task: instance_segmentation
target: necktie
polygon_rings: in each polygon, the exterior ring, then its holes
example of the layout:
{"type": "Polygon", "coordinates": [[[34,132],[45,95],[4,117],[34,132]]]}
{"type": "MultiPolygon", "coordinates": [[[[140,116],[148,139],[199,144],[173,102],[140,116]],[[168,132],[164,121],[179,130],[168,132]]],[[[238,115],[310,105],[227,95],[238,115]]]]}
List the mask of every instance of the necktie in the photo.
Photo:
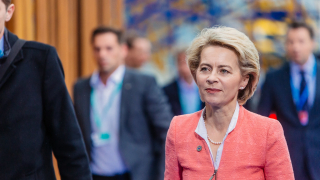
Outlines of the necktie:
{"type": "Polygon", "coordinates": [[[299,95],[298,113],[300,121],[301,124],[305,126],[306,125],[308,124],[308,88],[307,83],[305,78],[305,74],[304,71],[300,71],[301,79],[299,95]]]}
{"type": "Polygon", "coordinates": [[[2,50],[0,50],[0,58],[4,56],[4,54],[2,50]]]}

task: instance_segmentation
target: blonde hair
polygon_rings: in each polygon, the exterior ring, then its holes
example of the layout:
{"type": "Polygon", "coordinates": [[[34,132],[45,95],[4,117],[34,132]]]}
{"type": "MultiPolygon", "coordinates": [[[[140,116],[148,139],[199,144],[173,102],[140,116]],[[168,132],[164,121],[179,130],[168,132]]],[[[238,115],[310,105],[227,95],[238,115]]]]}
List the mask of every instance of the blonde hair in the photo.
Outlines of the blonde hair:
{"type": "Polygon", "coordinates": [[[243,90],[239,90],[238,95],[238,103],[241,105],[245,104],[248,99],[253,95],[256,88],[259,80],[260,72],[259,55],[257,50],[251,40],[243,33],[233,28],[220,26],[215,26],[215,27],[203,29],[199,35],[194,39],[191,45],[188,49],[186,54],[187,56],[187,62],[194,79],[196,80],[196,71],[198,68],[201,60],[200,57],[202,51],[205,47],[212,46],[219,46],[230,49],[236,53],[238,57],[238,62],[242,77],[243,76],[249,75],[249,79],[248,84],[243,90]]]}

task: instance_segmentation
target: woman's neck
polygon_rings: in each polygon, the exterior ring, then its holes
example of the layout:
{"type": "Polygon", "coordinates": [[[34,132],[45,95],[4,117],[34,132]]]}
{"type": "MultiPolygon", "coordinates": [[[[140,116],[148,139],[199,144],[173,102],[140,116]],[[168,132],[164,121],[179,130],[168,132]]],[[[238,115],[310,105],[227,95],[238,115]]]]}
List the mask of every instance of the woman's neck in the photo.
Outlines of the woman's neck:
{"type": "Polygon", "coordinates": [[[237,101],[234,101],[223,107],[220,107],[212,106],[206,103],[206,123],[210,128],[211,129],[212,128],[217,131],[222,132],[226,132],[228,128],[236,108],[237,101]]]}

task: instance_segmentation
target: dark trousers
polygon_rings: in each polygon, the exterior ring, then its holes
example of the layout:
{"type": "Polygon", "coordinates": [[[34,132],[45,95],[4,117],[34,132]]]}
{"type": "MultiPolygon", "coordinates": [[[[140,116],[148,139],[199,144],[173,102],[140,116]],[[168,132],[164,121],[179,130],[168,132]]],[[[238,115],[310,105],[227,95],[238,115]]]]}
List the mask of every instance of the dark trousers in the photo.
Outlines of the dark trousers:
{"type": "Polygon", "coordinates": [[[124,173],[126,174],[111,176],[103,176],[93,175],[93,180],[130,180],[130,176],[129,173],[124,173]]]}

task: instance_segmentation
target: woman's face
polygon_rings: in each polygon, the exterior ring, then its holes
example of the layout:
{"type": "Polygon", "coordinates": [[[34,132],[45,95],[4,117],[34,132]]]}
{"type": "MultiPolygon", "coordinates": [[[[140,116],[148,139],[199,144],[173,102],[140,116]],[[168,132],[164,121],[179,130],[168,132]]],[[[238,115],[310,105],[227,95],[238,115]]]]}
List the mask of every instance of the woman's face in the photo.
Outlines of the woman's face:
{"type": "Polygon", "coordinates": [[[196,72],[196,79],[200,94],[202,100],[212,106],[221,107],[237,101],[238,90],[242,87],[246,87],[249,79],[248,74],[246,77],[242,77],[239,66],[238,62],[238,58],[236,54],[231,50],[223,47],[217,46],[208,46],[203,49],[200,56],[200,64],[196,72]]]}

